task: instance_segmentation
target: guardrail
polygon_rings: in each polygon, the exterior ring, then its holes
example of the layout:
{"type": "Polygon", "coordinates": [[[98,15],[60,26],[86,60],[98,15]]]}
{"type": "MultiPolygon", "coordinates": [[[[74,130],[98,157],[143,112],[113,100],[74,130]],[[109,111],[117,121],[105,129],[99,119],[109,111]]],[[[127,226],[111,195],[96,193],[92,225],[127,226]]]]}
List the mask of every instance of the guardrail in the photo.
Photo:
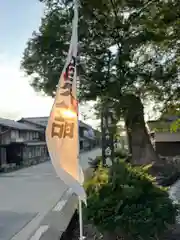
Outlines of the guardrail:
{"type": "Polygon", "coordinates": [[[67,190],[67,191],[52,209],[47,214],[41,222],[39,226],[36,230],[30,237],[28,240],[49,240],[49,239],[53,240],[57,240],[61,239],[61,237],[66,230],[77,208],[77,202],[78,204],[77,196],[76,196],[69,190],[67,190]]]}

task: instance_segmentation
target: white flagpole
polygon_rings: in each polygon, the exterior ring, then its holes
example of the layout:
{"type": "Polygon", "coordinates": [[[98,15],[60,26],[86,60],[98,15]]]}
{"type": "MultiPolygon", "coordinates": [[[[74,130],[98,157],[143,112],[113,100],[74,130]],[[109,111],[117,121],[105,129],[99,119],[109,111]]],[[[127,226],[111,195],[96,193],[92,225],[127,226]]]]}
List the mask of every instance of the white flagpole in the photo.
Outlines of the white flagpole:
{"type": "MultiPolygon", "coordinates": [[[[82,206],[82,202],[79,196],[78,198],[78,204],[79,202],[78,206],[79,220],[79,233],[80,235],[79,240],[83,240],[86,238],[83,235],[83,221],[82,206]]],[[[78,160],[79,164],[78,165],[79,177],[79,181],[82,185],[81,180],[82,182],[81,176],[80,165],[80,154],[79,139],[80,141],[79,136],[79,104],[78,106],[78,119],[77,117],[78,125],[78,139],[77,137],[78,141],[78,160]]]]}
{"type": "MultiPolygon", "coordinates": [[[[78,205],[79,219],[79,232],[80,236],[79,240],[83,240],[86,238],[83,235],[83,221],[82,206],[82,202],[80,198],[81,197],[78,197],[79,207],[78,205]]],[[[80,141],[79,136],[79,103],[78,105],[78,119],[77,117],[78,125],[78,139],[77,137],[78,141],[78,160],[79,164],[78,165],[79,177],[79,181],[82,185],[81,181],[82,181],[81,177],[80,166],[79,168],[80,164],[80,154],[79,139],[80,141]]]]}
{"type": "MultiPolygon", "coordinates": [[[[78,166],[79,176],[79,181],[80,183],[82,179],[81,178],[80,165],[80,149],[79,145],[80,141],[79,134],[79,105],[78,92],[78,88],[80,84],[77,81],[77,63],[76,66],[76,94],[78,95],[76,95],[78,103],[78,116],[77,120],[78,122],[78,126],[77,131],[78,129],[78,136],[77,134],[78,138],[77,137],[78,145],[78,164],[79,162],[78,166]]],[[[79,233],[80,235],[79,240],[84,240],[85,237],[83,235],[83,219],[82,206],[82,202],[79,196],[78,199],[79,204],[78,208],[79,206],[78,212],[79,210],[79,233]]],[[[78,0],[74,0],[74,9],[75,13],[77,16],[78,19],[78,6],[79,8],[78,3],[79,5],[78,0]]],[[[78,29],[77,30],[77,36],[78,34],[78,29]]],[[[78,50],[80,49],[77,49],[77,52],[79,52],[78,50]]],[[[77,54],[77,58],[79,57],[77,54]]],[[[78,28],[78,24],[77,27],[78,28]]],[[[78,80],[79,82],[79,79],[78,80]]]]}
{"type": "Polygon", "coordinates": [[[83,235],[83,226],[82,211],[82,202],[79,198],[79,220],[80,234],[80,240],[84,240],[85,238],[83,235]]]}

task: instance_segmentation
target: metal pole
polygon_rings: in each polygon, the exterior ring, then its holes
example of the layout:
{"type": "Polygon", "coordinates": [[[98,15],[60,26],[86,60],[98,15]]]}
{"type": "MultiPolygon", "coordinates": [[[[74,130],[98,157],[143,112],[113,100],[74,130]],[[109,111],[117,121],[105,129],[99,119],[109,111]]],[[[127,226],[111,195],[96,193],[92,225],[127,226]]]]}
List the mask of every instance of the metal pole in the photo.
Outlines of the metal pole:
{"type": "MultiPolygon", "coordinates": [[[[79,233],[80,237],[79,235],[79,240],[83,240],[84,239],[83,232],[83,224],[82,207],[82,202],[80,198],[81,197],[78,197],[79,207],[78,209],[79,213],[79,233]]],[[[78,105],[78,110],[77,108],[78,113],[77,120],[77,128],[78,134],[77,132],[78,136],[77,138],[78,144],[77,144],[78,146],[78,164],[79,180],[80,184],[82,180],[81,178],[80,163],[80,151],[79,142],[80,144],[79,137],[79,102],[77,102],[78,105]]],[[[78,0],[74,0],[74,13],[76,16],[78,20],[78,0]]],[[[78,90],[79,84],[77,82],[77,64],[76,66],[76,70],[75,74],[76,78],[76,91],[78,90]]],[[[76,28],[77,34],[78,36],[78,31],[76,28]]],[[[78,101],[78,95],[77,97],[77,101],[78,101]]],[[[78,53],[78,48],[77,51],[78,53]]],[[[78,26],[77,27],[78,29],[78,26]]]]}

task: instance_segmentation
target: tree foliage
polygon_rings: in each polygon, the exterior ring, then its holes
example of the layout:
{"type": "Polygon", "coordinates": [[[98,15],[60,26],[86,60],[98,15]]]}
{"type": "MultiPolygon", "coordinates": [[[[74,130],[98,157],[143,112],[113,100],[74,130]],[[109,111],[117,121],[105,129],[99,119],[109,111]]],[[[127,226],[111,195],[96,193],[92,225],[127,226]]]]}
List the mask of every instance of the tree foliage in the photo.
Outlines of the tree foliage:
{"type": "MultiPolygon", "coordinates": [[[[170,1],[139,1],[141,0],[132,1],[108,0],[94,1],[82,0],[80,4],[79,36],[81,49],[81,56],[82,62],[80,70],[81,76],[81,95],[82,99],[96,99],[103,96],[111,97],[118,100],[126,93],[135,93],[142,97],[155,98],[162,101],[168,101],[174,98],[179,98],[180,90],[179,92],[180,81],[178,77],[179,49],[179,22],[180,24],[178,1],[168,0],[170,1]],[[113,45],[118,51],[114,54],[109,50],[113,45]]],[[[64,64],[71,33],[72,5],[72,1],[45,0],[43,1],[47,6],[46,11],[40,27],[38,31],[33,33],[32,37],[28,42],[22,62],[22,66],[28,75],[34,75],[31,83],[36,90],[42,90],[49,95],[54,95],[59,76],[64,64]]]]}
{"type": "Polygon", "coordinates": [[[176,132],[180,130],[180,118],[176,120],[171,124],[171,132],[176,132]]]}
{"type": "MultiPolygon", "coordinates": [[[[160,103],[161,107],[174,101],[178,101],[180,96],[179,59],[180,46],[179,43],[179,36],[180,10],[178,6],[178,0],[169,0],[165,1],[159,0],[92,0],[80,0],[79,18],[79,42],[81,57],[80,65],[78,69],[81,81],[80,90],[80,100],[100,100],[100,109],[110,107],[114,109],[118,120],[122,115],[125,119],[129,142],[139,145],[139,152],[143,149],[144,153],[151,152],[151,157],[147,156],[151,160],[157,160],[152,149],[146,149],[150,144],[144,121],[143,101],[156,102],[156,106],[160,103]],[[141,139],[134,136],[139,135],[141,139]]],[[[72,0],[42,0],[46,5],[45,15],[38,31],[34,32],[32,37],[28,42],[22,61],[22,67],[28,75],[32,76],[32,80],[31,85],[38,91],[42,90],[49,95],[54,96],[60,73],[64,65],[71,34],[71,22],[73,15],[73,5],[72,0]]],[[[141,154],[136,154],[139,158],[141,154]]]]}
{"type": "Polygon", "coordinates": [[[173,204],[169,198],[168,193],[164,188],[159,187],[153,183],[153,178],[146,172],[149,168],[148,166],[144,167],[134,167],[121,161],[113,165],[111,169],[103,168],[100,166],[96,171],[92,179],[86,183],[86,188],[88,196],[87,200],[88,206],[85,210],[85,215],[89,221],[93,223],[103,233],[107,232],[116,233],[116,236],[121,237],[124,239],[159,239],[162,233],[167,229],[168,225],[174,224],[175,222],[177,211],[177,206],[173,204]]]}
{"type": "MultiPolygon", "coordinates": [[[[171,132],[175,132],[179,131],[180,127],[180,103],[178,102],[174,102],[176,103],[171,103],[167,105],[164,109],[164,110],[161,115],[160,120],[161,120],[164,121],[162,120],[168,121],[166,120],[171,120],[171,122],[168,122],[165,124],[169,125],[169,129],[171,132]]],[[[165,128],[164,130],[166,130],[165,128]]]]}

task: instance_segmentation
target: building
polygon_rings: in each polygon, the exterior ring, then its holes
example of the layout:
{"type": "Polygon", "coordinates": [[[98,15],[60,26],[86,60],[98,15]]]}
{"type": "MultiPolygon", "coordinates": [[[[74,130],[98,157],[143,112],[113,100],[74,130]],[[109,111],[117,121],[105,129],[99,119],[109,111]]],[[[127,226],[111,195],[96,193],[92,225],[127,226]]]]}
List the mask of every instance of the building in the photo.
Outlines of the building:
{"type": "Polygon", "coordinates": [[[154,121],[148,121],[147,123],[149,128],[150,134],[152,141],[157,153],[162,156],[175,156],[180,155],[180,131],[174,132],[171,131],[171,127],[172,123],[178,119],[178,117],[172,116],[165,116],[167,117],[154,121]]]}
{"type": "Polygon", "coordinates": [[[29,165],[33,162],[42,161],[48,157],[47,149],[44,137],[44,133],[42,130],[27,124],[20,123],[12,120],[0,118],[0,166],[1,168],[7,165],[15,164],[16,165],[29,165]]]}
{"type": "MultiPolygon", "coordinates": [[[[32,118],[23,118],[18,121],[14,121],[12,120],[0,118],[0,169],[10,166],[15,165],[30,165],[34,163],[40,162],[48,159],[48,152],[45,140],[45,130],[47,125],[48,117],[36,117],[32,118]]],[[[99,137],[96,136],[96,131],[92,129],[92,127],[86,124],[79,120],[80,151],[90,150],[100,144],[99,137]]]]}
{"type": "MultiPolygon", "coordinates": [[[[91,149],[96,146],[100,144],[100,137],[97,136],[97,131],[93,129],[90,125],[83,123],[85,122],[79,121],[79,134],[80,146],[79,146],[81,151],[91,149]]],[[[22,123],[27,124],[30,126],[32,126],[42,130],[45,131],[46,125],[47,127],[48,117],[35,117],[33,118],[23,118],[18,121],[18,122],[22,123]]]]}

